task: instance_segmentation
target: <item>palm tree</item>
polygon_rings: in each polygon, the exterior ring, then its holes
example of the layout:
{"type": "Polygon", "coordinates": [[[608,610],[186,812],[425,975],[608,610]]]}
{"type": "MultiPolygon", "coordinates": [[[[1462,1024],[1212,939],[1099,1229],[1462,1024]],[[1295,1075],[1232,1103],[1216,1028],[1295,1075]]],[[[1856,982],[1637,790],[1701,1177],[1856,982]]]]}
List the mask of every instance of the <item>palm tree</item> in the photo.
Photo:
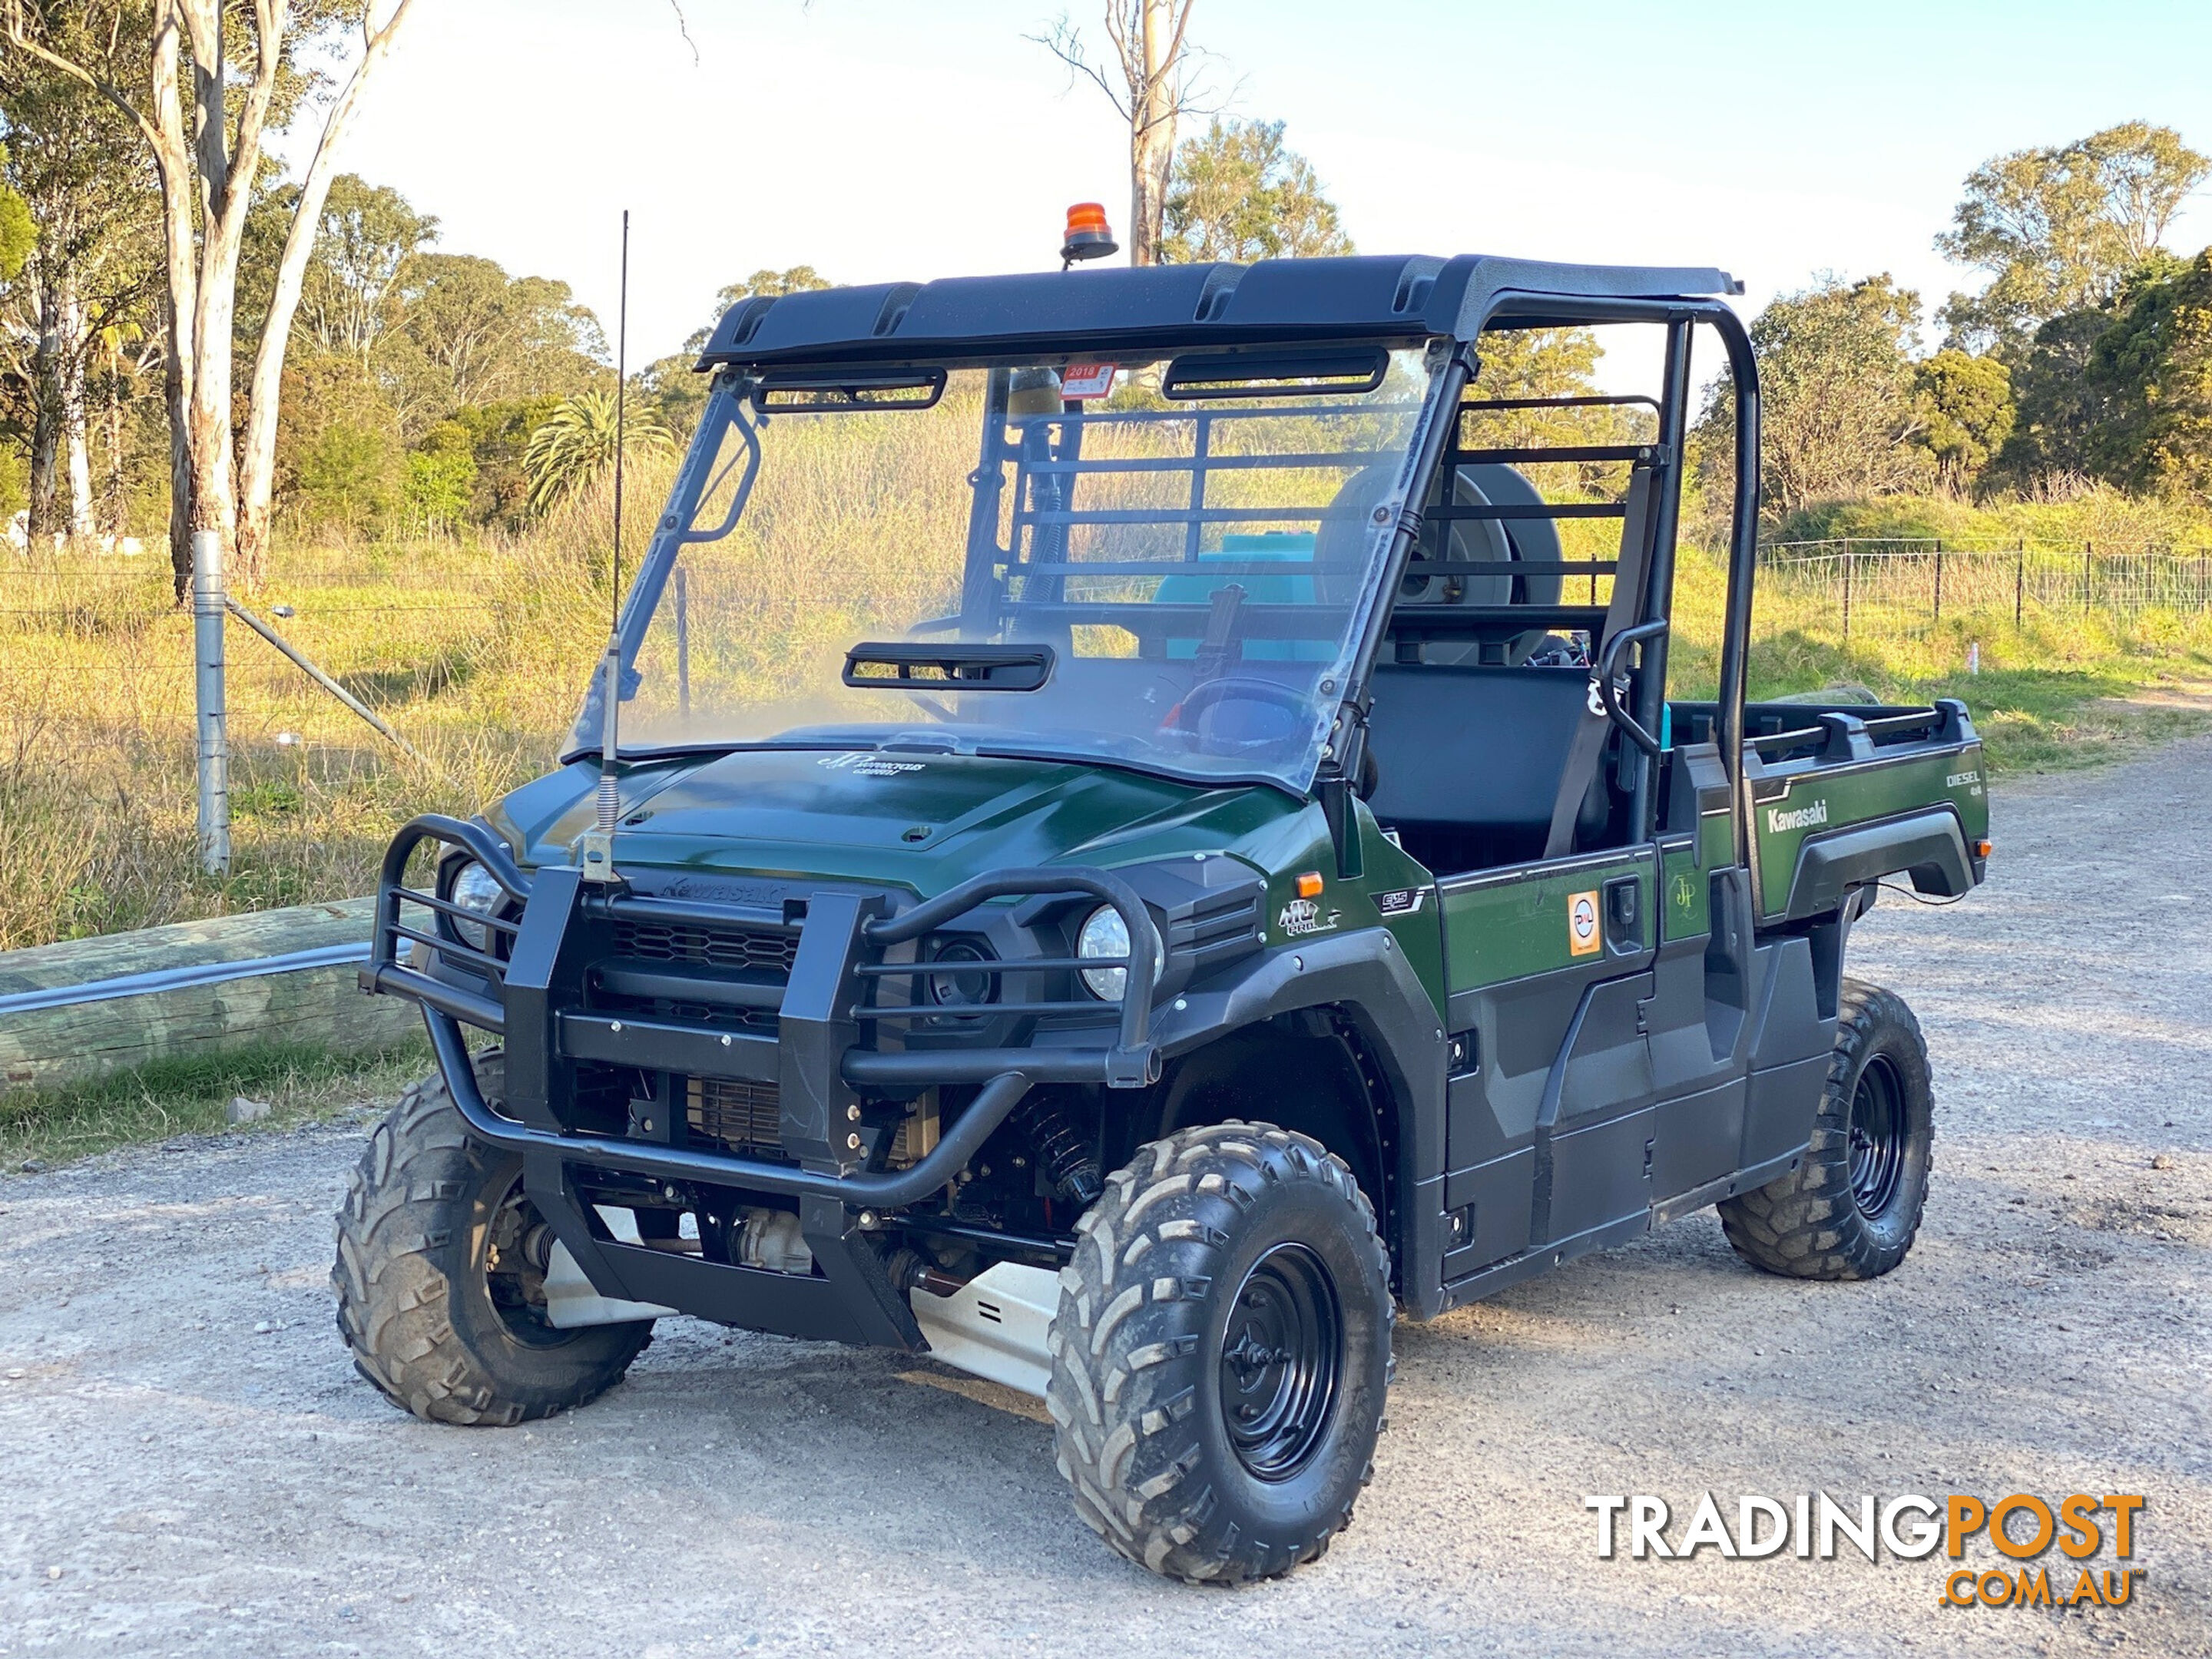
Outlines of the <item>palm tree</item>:
{"type": "MultiPolygon", "coordinates": [[[[611,392],[586,391],[567,398],[532,434],[525,456],[525,467],[531,482],[530,507],[540,514],[611,467],[617,450],[617,398],[611,392]]],[[[623,447],[630,454],[662,453],[674,447],[673,434],[654,414],[632,407],[623,420],[623,447]]]]}

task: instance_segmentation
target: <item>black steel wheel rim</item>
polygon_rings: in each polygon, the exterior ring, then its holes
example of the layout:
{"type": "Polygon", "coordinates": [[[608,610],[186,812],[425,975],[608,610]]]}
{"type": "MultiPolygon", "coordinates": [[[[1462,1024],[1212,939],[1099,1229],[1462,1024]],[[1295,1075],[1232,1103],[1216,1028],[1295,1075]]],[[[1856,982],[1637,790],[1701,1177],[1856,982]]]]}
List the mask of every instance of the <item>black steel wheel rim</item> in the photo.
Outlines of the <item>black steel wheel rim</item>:
{"type": "Polygon", "coordinates": [[[1903,1176],[1906,1136],[1903,1091],[1893,1065],[1886,1056],[1875,1055],[1863,1069],[1854,1094],[1849,1133],[1849,1168],[1853,1200],[1861,1214],[1872,1219],[1882,1217],[1895,1199],[1903,1176]]]}
{"type": "Polygon", "coordinates": [[[1334,1279],[1319,1256],[1304,1243],[1285,1243],[1271,1248],[1254,1263],[1237,1293],[1224,1331],[1220,1370],[1222,1412],[1229,1441],[1240,1462],[1255,1477],[1272,1483],[1291,1480],[1310,1464],[1331,1426],[1344,1359],[1343,1321],[1334,1279]]]}

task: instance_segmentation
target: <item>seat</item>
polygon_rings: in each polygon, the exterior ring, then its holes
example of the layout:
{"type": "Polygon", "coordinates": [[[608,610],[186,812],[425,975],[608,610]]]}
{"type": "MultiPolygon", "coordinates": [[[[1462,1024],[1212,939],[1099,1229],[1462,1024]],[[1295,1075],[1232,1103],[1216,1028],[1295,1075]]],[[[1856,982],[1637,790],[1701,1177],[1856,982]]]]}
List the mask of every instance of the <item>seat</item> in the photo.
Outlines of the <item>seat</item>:
{"type": "MultiPolygon", "coordinates": [[[[1587,703],[1587,670],[1427,664],[1418,665],[1378,665],[1374,672],[1367,745],[1376,763],[1376,786],[1368,803],[1379,823],[1395,831],[1406,850],[1438,876],[1541,857],[1566,758],[1587,703]]],[[[1600,782],[1581,815],[1585,823],[1601,827],[1608,804],[1600,782]]]]}

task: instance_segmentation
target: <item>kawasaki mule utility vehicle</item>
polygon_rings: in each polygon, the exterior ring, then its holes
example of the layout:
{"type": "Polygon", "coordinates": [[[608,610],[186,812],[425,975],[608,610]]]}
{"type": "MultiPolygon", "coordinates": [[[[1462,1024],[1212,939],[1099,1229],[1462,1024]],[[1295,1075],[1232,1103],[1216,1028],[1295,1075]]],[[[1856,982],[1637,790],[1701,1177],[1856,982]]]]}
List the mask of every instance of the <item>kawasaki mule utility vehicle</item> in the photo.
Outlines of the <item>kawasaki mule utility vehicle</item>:
{"type": "Polygon", "coordinates": [[[1721,271],[1568,266],[1466,257],[1293,260],[951,280],[748,299],[726,314],[702,356],[712,392],[561,769],[469,820],[416,818],[390,849],[365,987],[422,1005],[441,1066],[375,1133],[338,1222],[339,1321],[362,1371],[397,1403],[435,1421],[508,1424],[578,1405],[617,1380],[663,1315],[923,1353],[1045,1399],[1078,1511],[1115,1550],[1164,1575],[1228,1583],[1279,1574],[1322,1553],[1370,1475],[1399,1310],[1421,1320],[1712,1204],[1740,1255],[1771,1273],[1838,1280],[1885,1273],[1911,1247],[1929,1182],[1930,1089],[1920,1034],[1897,997],[1844,976],[1846,936],[1885,877],[1954,896],[1980,881],[1988,850],[1981,749],[1964,708],[1745,705],[1757,511],[1758,384],[1721,271]],[[1735,422],[1733,533],[1724,568],[1675,556],[1693,338],[1718,343],[1735,422]],[[1530,330],[1591,327],[1651,366],[1650,396],[1541,398],[1512,379],[1530,330]],[[1677,589],[1726,578],[1718,641],[1669,641],[1677,589]]]}

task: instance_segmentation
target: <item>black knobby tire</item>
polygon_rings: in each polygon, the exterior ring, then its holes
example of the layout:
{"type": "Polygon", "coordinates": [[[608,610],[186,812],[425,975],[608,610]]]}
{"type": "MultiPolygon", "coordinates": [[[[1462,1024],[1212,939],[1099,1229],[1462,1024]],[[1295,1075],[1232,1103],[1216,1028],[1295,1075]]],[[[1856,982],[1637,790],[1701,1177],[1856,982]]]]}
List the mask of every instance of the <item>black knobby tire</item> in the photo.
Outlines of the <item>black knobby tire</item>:
{"type": "MultiPolygon", "coordinates": [[[[337,1253],[332,1272],[339,1326],[360,1373],[395,1404],[427,1420],[465,1425],[514,1425],[583,1404],[613,1385],[650,1340],[651,1322],[556,1330],[543,1319],[543,1249],[550,1238],[521,1192],[522,1160],[475,1139],[440,1077],[410,1086],[372,1135],[337,1218],[337,1253]]],[[[478,1084],[488,1099],[500,1099],[504,1066],[496,1053],[478,1060],[478,1084]]]]}
{"type": "Polygon", "coordinates": [[[1772,1182],[1718,1205],[1724,1233],[1737,1253],[1749,1263],[1780,1275],[1829,1280],[1869,1279],[1887,1273],[1902,1262],[1914,1242],[1923,1216],[1932,1170],[1932,1088],[1924,1042],[1914,1016],[1901,998],[1878,987],[1846,979],[1842,988],[1835,1046],[1810,1145],[1801,1167],[1772,1182]]]}
{"type": "Polygon", "coordinates": [[[1372,1208],[1346,1164],[1313,1139],[1269,1125],[1231,1123],[1183,1130],[1142,1148],[1082,1219],[1048,1340],[1053,1365],[1046,1403],[1055,1425],[1057,1462],[1083,1517],[1116,1552],[1159,1574],[1185,1581],[1234,1583],[1279,1576],[1323,1553],[1370,1478],[1390,1370],[1394,1304],[1372,1208]]]}

